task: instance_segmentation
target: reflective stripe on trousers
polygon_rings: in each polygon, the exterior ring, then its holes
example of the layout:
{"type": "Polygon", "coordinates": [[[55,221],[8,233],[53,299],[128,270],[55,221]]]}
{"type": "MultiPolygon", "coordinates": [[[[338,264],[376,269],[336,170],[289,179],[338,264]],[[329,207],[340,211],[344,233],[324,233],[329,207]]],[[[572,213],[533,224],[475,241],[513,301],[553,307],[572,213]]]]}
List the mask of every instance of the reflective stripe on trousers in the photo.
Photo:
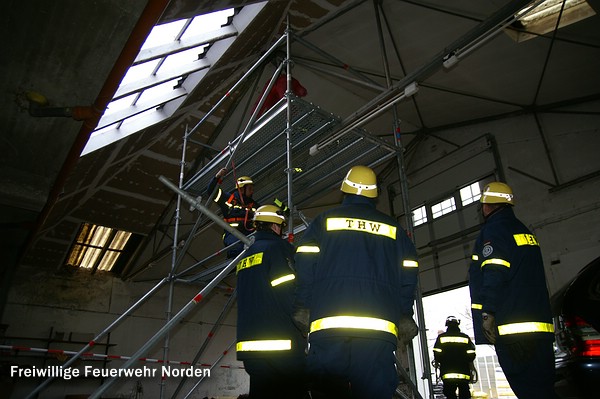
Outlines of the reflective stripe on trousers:
{"type": "Polygon", "coordinates": [[[397,337],[398,335],[398,330],[395,324],[387,320],[369,317],[353,316],[332,316],[313,321],[310,326],[310,333],[315,332],[320,330],[336,328],[340,328],[361,329],[388,332],[397,337]]]}

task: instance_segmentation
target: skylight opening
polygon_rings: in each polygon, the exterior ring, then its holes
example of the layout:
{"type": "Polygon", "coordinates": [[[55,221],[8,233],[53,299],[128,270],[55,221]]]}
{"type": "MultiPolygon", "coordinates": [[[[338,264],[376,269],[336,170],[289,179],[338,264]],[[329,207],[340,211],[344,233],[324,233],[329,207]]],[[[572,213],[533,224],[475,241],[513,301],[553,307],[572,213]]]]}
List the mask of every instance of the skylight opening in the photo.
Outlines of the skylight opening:
{"type": "Polygon", "coordinates": [[[83,151],[82,156],[170,117],[183,102],[189,93],[202,79],[211,66],[219,59],[226,49],[254,18],[267,2],[249,4],[239,9],[232,8],[155,26],[147,37],[135,61],[123,78],[114,98],[110,103],[83,151]],[[224,46],[212,46],[216,43],[228,39],[224,46]],[[191,75],[190,84],[183,84],[191,75]],[[239,21],[234,25],[237,16],[239,21]],[[172,106],[165,107],[166,103],[172,106]]]}
{"type": "Polygon", "coordinates": [[[586,0],[565,0],[563,5],[563,0],[547,0],[536,7],[521,17],[514,23],[512,27],[505,30],[508,35],[516,41],[520,42],[534,38],[552,31],[556,28],[558,17],[560,17],[559,29],[595,15],[596,13],[586,0]]]}

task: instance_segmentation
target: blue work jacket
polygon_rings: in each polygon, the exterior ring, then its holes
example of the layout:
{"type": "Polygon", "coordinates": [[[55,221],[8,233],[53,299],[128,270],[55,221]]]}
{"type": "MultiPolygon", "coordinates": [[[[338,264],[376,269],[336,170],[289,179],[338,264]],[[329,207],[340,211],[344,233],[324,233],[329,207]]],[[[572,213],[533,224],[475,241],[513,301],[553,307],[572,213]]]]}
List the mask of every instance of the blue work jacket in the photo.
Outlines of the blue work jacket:
{"type": "Polygon", "coordinates": [[[461,332],[459,328],[451,328],[449,327],[446,332],[438,335],[433,349],[435,361],[439,363],[440,367],[440,378],[443,380],[456,380],[471,381],[471,364],[476,357],[475,346],[469,336],[461,332]]]}
{"type": "Polygon", "coordinates": [[[537,239],[514,214],[512,207],[505,206],[489,216],[482,228],[475,244],[469,269],[469,283],[476,344],[489,343],[483,334],[482,323],[482,312],[494,314],[498,329],[498,339],[496,343],[508,343],[533,334],[538,337],[554,339],[551,311],[541,251],[537,239]]]}
{"type": "Polygon", "coordinates": [[[412,317],[418,273],[416,249],[406,233],[395,219],[377,210],[372,199],[356,195],[346,195],[341,206],[322,213],[312,221],[300,241],[295,257],[298,285],[296,306],[310,309],[310,337],[325,336],[361,336],[380,338],[396,343],[397,324],[401,317],[412,317]]]}
{"type": "Polygon", "coordinates": [[[294,247],[285,240],[271,232],[259,231],[255,232],[255,240],[236,267],[238,300],[237,355],[239,360],[258,357],[281,356],[304,356],[305,340],[301,333],[292,320],[292,304],[295,287],[295,275],[293,267],[294,247]]]}

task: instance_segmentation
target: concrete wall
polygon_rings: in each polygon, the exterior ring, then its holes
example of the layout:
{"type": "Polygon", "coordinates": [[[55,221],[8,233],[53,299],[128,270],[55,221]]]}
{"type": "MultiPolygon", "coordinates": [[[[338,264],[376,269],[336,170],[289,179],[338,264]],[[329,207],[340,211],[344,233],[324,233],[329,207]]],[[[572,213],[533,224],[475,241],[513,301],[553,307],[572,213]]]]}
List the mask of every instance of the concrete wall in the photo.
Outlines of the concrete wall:
{"type": "MultiPolygon", "coordinates": [[[[564,113],[539,113],[537,122],[533,115],[520,116],[436,133],[423,141],[414,153],[409,154],[407,173],[409,182],[412,209],[426,202],[434,203],[448,193],[487,176],[502,178],[513,188],[516,200],[515,213],[538,237],[544,257],[549,288],[552,293],[559,289],[584,266],[600,255],[600,163],[599,104],[595,102],[564,110],[564,113]],[[488,149],[472,141],[478,138],[492,141],[488,149]],[[429,168],[430,176],[422,177],[423,168],[429,168]],[[465,152],[468,147],[472,151],[457,157],[456,152],[465,152]]],[[[465,233],[467,227],[475,227],[482,222],[476,203],[458,212],[437,218],[433,229],[429,223],[415,228],[415,238],[421,254],[427,254],[421,261],[421,271],[436,268],[437,278],[423,278],[425,292],[439,290],[450,285],[466,284],[468,266],[472,247],[477,232],[465,233]],[[444,245],[435,246],[431,239],[445,239],[444,245]]],[[[395,209],[403,209],[398,196],[395,202],[395,209]]]]}
{"type": "MultiPolygon", "coordinates": [[[[21,267],[9,295],[8,303],[2,322],[7,325],[4,339],[0,339],[0,345],[62,350],[77,352],[114,322],[121,315],[154,287],[155,283],[126,283],[108,273],[90,274],[84,271],[39,272],[32,268],[21,267]]],[[[241,363],[236,360],[234,347],[216,364],[217,360],[235,339],[236,306],[232,307],[199,360],[202,365],[193,370],[210,370],[210,376],[203,380],[190,398],[219,397],[235,397],[248,391],[248,379],[241,363]]],[[[168,299],[168,285],[164,285],[137,310],[112,330],[108,339],[104,338],[87,352],[117,356],[131,356],[164,325],[168,299]]],[[[170,332],[169,359],[176,362],[190,362],[197,353],[229,299],[231,291],[216,288],[203,300],[170,332]]],[[[164,397],[170,397],[182,378],[173,376],[161,378],[163,364],[151,360],[163,359],[163,338],[143,357],[151,359],[131,367],[146,372],[139,377],[122,377],[103,397],[128,397],[141,389],[145,398],[160,398],[161,382],[164,382],[164,397]]],[[[89,395],[105,380],[88,372],[89,377],[68,380],[59,378],[41,393],[40,398],[63,398],[69,395],[89,395]]],[[[63,364],[69,358],[60,354],[45,355],[41,352],[2,350],[3,368],[17,364],[21,369],[33,367],[42,368],[63,364]]],[[[11,379],[4,377],[3,386],[7,387],[2,397],[23,398],[45,379],[20,376],[11,379]]],[[[173,311],[174,315],[192,299],[202,287],[175,285],[173,311]]],[[[96,369],[103,367],[119,368],[125,360],[110,359],[106,364],[103,357],[86,357],[72,365],[84,374],[86,365],[96,369]]],[[[189,378],[179,396],[183,398],[200,378],[189,378]]],[[[166,365],[172,373],[190,366],[173,363],[166,365]]]]}

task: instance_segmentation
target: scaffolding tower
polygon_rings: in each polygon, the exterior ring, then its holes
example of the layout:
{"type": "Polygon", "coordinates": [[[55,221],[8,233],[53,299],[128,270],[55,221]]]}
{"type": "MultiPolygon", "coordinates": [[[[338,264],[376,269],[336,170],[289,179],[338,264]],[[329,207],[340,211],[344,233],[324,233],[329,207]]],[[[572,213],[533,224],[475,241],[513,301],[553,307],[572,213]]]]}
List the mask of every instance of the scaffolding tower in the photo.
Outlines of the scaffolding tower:
{"type": "MultiPolygon", "coordinates": [[[[306,222],[297,209],[313,200],[313,192],[325,192],[338,185],[351,165],[361,164],[374,168],[391,160],[397,159],[408,231],[412,232],[402,146],[399,133],[399,120],[393,107],[398,102],[415,94],[418,89],[418,82],[437,70],[464,57],[517,18],[518,12],[530,2],[521,0],[511,2],[439,53],[426,65],[395,83],[390,80],[385,53],[382,49],[387,86],[382,88],[382,93],[344,120],[293,95],[291,89],[291,42],[295,41],[312,49],[338,64],[342,63],[317,48],[288,29],[244,75],[195,127],[185,133],[179,181],[178,186],[162,175],[160,180],[177,195],[177,208],[175,212],[175,230],[170,273],[63,365],[67,367],[72,364],[166,284],[170,284],[166,324],[120,367],[125,370],[138,362],[161,340],[165,338],[164,361],[168,361],[169,331],[197,306],[233,269],[243,254],[200,273],[186,282],[211,280],[173,316],[171,307],[174,284],[209,259],[219,255],[221,251],[183,271],[178,270],[187,249],[202,223],[214,223],[233,234],[248,247],[252,242],[252,237],[246,237],[230,226],[208,208],[212,198],[210,194],[203,205],[201,197],[216,171],[229,164],[234,157],[243,160],[234,166],[238,173],[252,176],[263,183],[255,190],[256,199],[266,202],[273,198],[286,198],[293,211],[290,221],[288,235],[292,238],[302,227],[294,228],[294,216],[306,222]],[[277,69],[244,130],[227,148],[186,181],[184,181],[185,151],[190,138],[201,124],[210,116],[233,90],[285,43],[287,57],[277,69]],[[384,141],[360,127],[391,107],[393,112],[394,145],[384,141]],[[287,93],[280,101],[263,115],[257,117],[256,113],[277,76],[284,68],[287,76],[287,93]],[[200,212],[195,224],[184,241],[184,247],[180,249],[178,236],[179,210],[183,200],[200,212]],[[274,171],[285,173],[287,180],[269,178],[274,171]]],[[[416,303],[423,365],[422,379],[428,380],[430,396],[433,392],[421,298],[419,292],[416,303]]],[[[400,378],[409,386],[409,393],[397,389],[396,396],[404,398],[422,398],[417,389],[414,367],[409,375],[399,367],[400,378]]],[[[115,383],[116,378],[108,378],[89,398],[99,398],[115,383]]],[[[28,398],[33,398],[53,381],[51,376],[31,392],[28,398]]],[[[223,309],[214,328],[218,326],[234,299],[232,294],[232,299],[223,309]]],[[[374,82],[349,68],[351,72],[370,85],[374,82]]],[[[194,360],[198,361],[209,339],[203,343],[194,360]]],[[[183,384],[183,380],[172,397],[176,398],[183,384]]],[[[378,18],[381,5],[374,2],[378,18]]],[[[164,394],[164,387],[161,383],[161,399],[164,394]]],[[[384,47],[382,35],[380,44],[384,47]]],[[[194,385],[194,390],[201,380],[194,385]]]]}

